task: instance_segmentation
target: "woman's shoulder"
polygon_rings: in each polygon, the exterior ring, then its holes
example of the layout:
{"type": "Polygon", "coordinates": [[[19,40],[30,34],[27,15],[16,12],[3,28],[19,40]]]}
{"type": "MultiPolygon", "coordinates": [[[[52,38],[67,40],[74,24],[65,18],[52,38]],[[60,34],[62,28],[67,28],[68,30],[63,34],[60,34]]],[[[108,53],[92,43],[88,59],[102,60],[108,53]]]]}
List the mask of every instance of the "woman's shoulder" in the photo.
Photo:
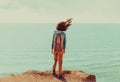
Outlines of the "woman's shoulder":
{"type": "Polygon", "coordinates": [[[66,34],[63,30],[63,36],[66,37],[66,34]]]}
{"type": "Polygon", "coordinates": [[[63,34],[65,34],[66,36],[66,34],[63,30],[63,34]]]}

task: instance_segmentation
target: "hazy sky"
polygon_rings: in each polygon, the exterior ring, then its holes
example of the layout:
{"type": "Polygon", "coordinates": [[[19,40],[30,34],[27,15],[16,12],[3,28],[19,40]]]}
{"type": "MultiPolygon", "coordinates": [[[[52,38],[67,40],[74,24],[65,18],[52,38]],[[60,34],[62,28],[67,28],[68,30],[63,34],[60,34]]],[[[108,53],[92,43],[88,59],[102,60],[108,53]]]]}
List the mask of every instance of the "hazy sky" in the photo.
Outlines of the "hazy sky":
{"type": "Polygon", "coordinates": [[[74,21],[74,22],[81,23],[120,23],[120,0],[0,0],[0,23],[25,23],[55,23],[61,20],[63,20],[70,17],[73,17],[74,21]]]}

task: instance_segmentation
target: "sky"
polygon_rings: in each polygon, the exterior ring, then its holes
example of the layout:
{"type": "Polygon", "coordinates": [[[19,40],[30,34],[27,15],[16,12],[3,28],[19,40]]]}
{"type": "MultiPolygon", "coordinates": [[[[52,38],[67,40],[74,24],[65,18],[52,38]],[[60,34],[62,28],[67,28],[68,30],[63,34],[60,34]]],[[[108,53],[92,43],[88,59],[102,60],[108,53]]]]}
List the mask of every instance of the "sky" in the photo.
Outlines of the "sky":
{"type": "Polygon", "coordinates": [[[120,23],[120,0],[0,0],[0,23],[55,23],[62,20],[67,20],[65,19],[73,17],[73,22],[76,23],[120,23]]]}

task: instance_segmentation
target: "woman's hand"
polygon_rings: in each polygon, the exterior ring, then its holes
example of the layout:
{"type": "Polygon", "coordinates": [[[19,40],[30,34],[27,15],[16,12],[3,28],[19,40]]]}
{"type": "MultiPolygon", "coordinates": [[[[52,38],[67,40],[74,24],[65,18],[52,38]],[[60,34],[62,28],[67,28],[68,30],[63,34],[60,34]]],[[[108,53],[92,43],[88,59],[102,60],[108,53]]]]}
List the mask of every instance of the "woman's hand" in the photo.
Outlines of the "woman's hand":
{"type": "Polygon", "coordinates": [[[54,54],[54,52],[55,51],[51,50],[51,53],[54,54]]]}
{"type": "Polygon", "coordinates": [[[65,50],[62,50],[62,53],[65,54],[65,50]]]}

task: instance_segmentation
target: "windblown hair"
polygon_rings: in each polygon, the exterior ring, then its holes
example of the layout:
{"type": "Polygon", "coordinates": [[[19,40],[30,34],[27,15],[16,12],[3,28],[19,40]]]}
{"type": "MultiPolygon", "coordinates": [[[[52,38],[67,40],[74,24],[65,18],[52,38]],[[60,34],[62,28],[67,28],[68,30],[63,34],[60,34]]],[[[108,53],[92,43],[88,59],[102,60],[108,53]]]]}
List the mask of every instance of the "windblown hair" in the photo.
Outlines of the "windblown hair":
{"type": "Polygon", "coordinates": [[[57,30],[62,31],[66,31],[71,24],[71,20],[73,19],[68,19],[68,20],[64,22],[64,21],[58,23],[56,27],[57,30]]]}

